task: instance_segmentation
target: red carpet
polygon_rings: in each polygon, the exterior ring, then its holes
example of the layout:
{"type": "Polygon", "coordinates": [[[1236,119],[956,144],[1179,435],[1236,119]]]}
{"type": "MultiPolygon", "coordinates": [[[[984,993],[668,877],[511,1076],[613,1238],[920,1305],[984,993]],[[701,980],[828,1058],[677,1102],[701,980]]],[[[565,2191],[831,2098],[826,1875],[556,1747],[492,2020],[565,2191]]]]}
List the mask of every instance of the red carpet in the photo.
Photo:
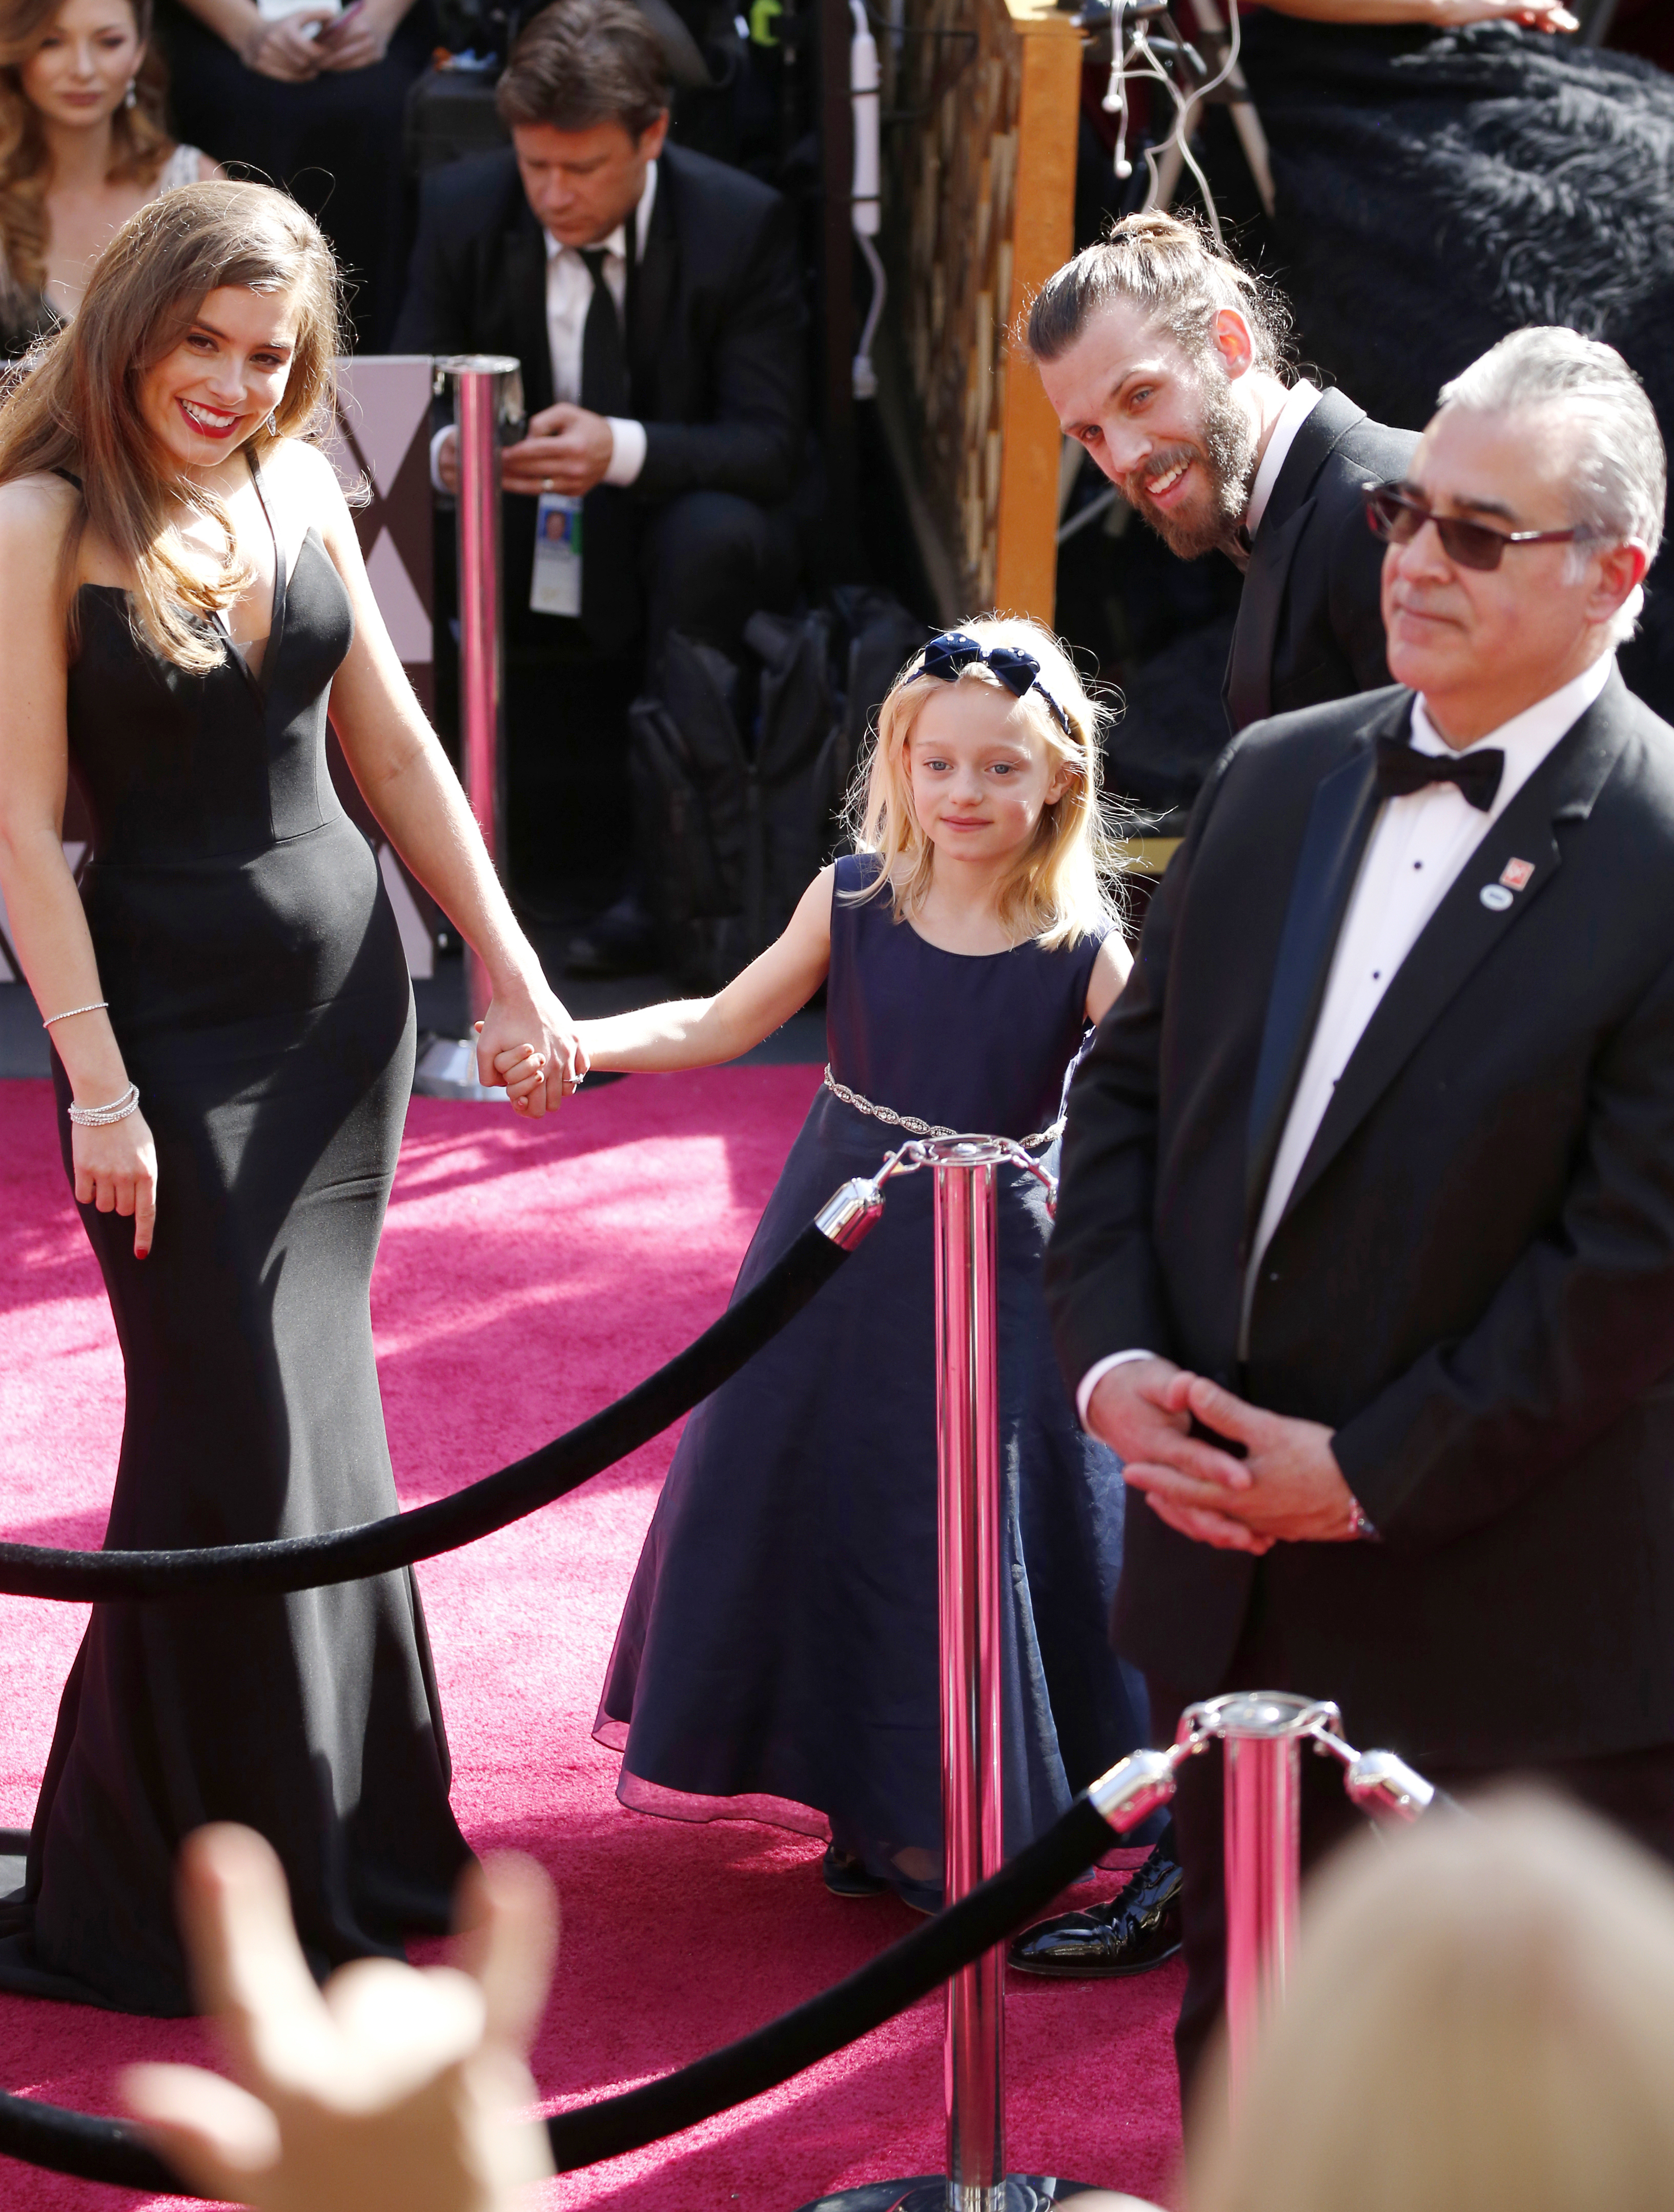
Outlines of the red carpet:
{"type": "MultiPolygon", "coordinates": [[[[613,1798],[614,1761],[588,1734],[618,1612],[671,1448],[667,1437],[575,1495],[481,1545],[420,1567],[455,1759],[454,1804],[478,1849],[515,1844],[549,1866],[563,1895],[563,1956],[534,2069],[551,2108],[587,2101],[694,2058],[825,1987],[916,1923],[895,1900],[839,1903],[819,1885],[816,1843],[743,1822],[692,1827],[630,1814],[613,1798]]],[[[416,1101],[373,1296],[390,1437],[404,1503],[419,1503],[490,1471],[599,1407],[684,1345],[715,1315],[817,1079],[811,1068],[757,1067],[603,1086],[536,1129],[495,1110],[416,1101]]],[[[97,1274],[65,1192],[46,1084],[0,1084],[0,1530],[18,1540],[98,1543],[121,1424],[121,1370],[97,1274]]],[[[758,2102],[668,2142],[547,2185],[542,2209],[610,2204],[629,2212],[790,2212],[832,2188],[940,2167],[940,2000],[933,2001],[758,2102]]],[[[1011,1978],[1007,2021],[1009,2162],[1154,2196],[1167,2186],[1179,2130],[1168,2035],[1180,1984],[1174,1966],[1131,1982],[1077,1986],[1011,1978]]],[[[0,2086],[64,2104],[112,2110],[114,2068],[132,2057],[202,2056],[198,2027],[0,1998],[0,2086]]],[[[27,1825],[82,1610],[0,1597],[0,1824],[27,1825]]],[[[0,2205],[67,2212],[160,2203],[0,2162],[0,2205]]]]}

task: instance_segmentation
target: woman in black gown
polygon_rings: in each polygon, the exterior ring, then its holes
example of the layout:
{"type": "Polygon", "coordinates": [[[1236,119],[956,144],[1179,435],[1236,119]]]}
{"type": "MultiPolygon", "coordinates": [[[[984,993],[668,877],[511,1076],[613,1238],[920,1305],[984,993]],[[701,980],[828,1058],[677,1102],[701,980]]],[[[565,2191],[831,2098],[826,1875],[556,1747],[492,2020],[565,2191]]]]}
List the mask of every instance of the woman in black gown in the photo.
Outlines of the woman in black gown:
{"type": "MultiPolygon", "coordinates": [[[[9,659],[0,714],[0,876],[20,956],[52,1038],[65,1163],[108,1289],[126,1367],[128,1413],[107,1540],[121,1548],[242,1543],[376,1519],[396,1507],[374,1362],[367,1293],[410,1091],[415,1024],[403,953],[372,851],[336,800],[323,750],[328,707],[355,775],[387,832],[489,965],[496,992],[483,1042],[537,1036],[552,1078],[531,1104],[557,1103],[573,1062],[568,1021],[510,915],[462,796],[405,683],[370,595],[349,515],[326,460],[301,436],[326,418],[336,343],[336,269],[310,219],[274,191],[215,182],[170,192],[130,220],[97,264],[80,315],[0,410],[0,623],[9,659]],[[67,772],[77,776],[96,828],[79,898],[59,843],[67,772]]],[[[285,1864],[303,1943],[317,1971],[446,1926],[452,1885],[468,1854],[448,1805],[448,1757],[417,1589],[405,1572],[288,1596],[96,1606],[67,1685],[32,1832],[25,1888],[0,1904],[0,1987],[164,2014],[192,2008],[170,1900],[176,1847],[201,1822],[235,1819],[268,1836],[285,1864]]]]}

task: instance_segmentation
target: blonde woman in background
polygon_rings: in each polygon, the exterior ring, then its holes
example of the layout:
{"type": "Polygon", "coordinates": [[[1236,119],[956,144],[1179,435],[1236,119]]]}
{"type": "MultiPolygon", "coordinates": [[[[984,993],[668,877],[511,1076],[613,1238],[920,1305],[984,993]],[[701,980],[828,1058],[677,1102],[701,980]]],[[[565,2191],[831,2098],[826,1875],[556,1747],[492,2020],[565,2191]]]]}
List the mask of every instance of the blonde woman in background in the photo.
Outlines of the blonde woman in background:
{"type": "Polygon", "coordinates": [[[122,222],[161,191],[219,174],[215,164],[194,147],[175,144],[165,125],[165,71],[149,38],[149,0],[5,0],[0,6],[0,253],[4,257],[0,322],[6,349],[14,351],[77,312],[92,264],[122,222]]]}
{"type": "Polygon", "coordinates": [[[1191,2212],[1663,2212],[1674,2199],[1674,1881],[1663,1864],[1589,1814],[1533,1791],[1488,1799],[1469,1818],[1432,1817],[1409,1835],[1360,1839],[1328,1868],[1305,1900],[1300,1959],[1284,2007],[1260,2048],[1235,2124],[1227,2126],[1224,2080],[1212,2077],[1196,2106],[1190,2160],[1191,2212]]]}

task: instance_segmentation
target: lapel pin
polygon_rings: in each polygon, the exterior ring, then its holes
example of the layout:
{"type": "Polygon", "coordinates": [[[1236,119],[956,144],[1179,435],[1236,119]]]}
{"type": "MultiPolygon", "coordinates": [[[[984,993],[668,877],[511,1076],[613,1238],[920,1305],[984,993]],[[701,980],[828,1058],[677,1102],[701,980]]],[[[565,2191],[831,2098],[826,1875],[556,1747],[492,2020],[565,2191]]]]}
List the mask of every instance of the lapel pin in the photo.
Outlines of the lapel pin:
{"type": "Polygon", "coordinates": [[[1493,883],[1482,886],[1479,892],[1479,899],[1483,907],[1494,912],[1503,912],[1513,904],[1513,893],[1501,884],[1493,883]]]}
{"type": "Polygon", "coordinates": [[[1535,864],[1519,858],[1513,858],[1507,864],[1499,878],[1499,883],[1513,892],[1519,892],[1526,886],[1535,872],[1535,864]]]}

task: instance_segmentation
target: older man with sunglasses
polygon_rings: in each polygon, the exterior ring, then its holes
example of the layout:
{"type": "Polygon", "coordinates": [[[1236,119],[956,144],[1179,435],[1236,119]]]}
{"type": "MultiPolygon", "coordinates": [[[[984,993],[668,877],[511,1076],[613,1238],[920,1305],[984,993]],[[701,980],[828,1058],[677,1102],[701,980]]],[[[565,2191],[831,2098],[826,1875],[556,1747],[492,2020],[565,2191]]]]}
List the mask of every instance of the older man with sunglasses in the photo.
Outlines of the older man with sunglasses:
{"type": "MultiPolygon", "coordinates": [[[[1147,1673],[1160,1740],[1189,1703],[1232,1690],[1286,1689],[1337,1701],[1351,1741],[1393,1747],[1452,1791],[1510,1769],[1542,1771],[1674,1858],[1674,732],[1628,693],[1614,665],[1662,532],[1666,459],[1649,402],[1618,355],[1565,330],[1515,332],[1448,386],[1402,481],[1370,494],[1394,688],[1255,724],[1221,757],[1147,919],[1135,971],[1073,1085],[1048,1288],[1063,1364],[1088,1426],[1117,1449],[1151,1511],[1131,1514],[1116,1626],[1119,1649],[1147,1673]]],[[[1183,1769],[1175,1808],[1190,1978],[1176,2042],[1187,2083],[1220,2008],[1224,1937],[1220,1773],[1207,1757],[1183,1769]]],[[[1316,1856],[1351,1821],[1334,1765],[1304,1760],[1304,1851],[1316,1856]]]]}

